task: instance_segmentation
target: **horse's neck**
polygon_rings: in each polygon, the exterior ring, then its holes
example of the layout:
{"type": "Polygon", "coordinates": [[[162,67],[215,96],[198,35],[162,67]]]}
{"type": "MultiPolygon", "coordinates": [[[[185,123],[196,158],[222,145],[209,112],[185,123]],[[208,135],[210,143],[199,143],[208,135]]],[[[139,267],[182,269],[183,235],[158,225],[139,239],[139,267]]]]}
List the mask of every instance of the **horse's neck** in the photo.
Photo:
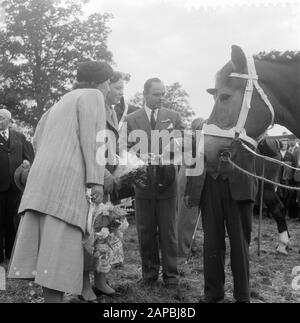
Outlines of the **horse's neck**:
{"type": "Polygon", "coordinates": [[[300,77],[299,79],[300,71],[300,62],[283,63],[264,61],[259,61],[257,65],[259,77],[261,81],[262,86],[266,88],[270,100],[273,106],[275,114],[275,123],[279,124],[287,128],[298,137],[300,137],[300,108],[296,109],[300,101],[300,77]]]}

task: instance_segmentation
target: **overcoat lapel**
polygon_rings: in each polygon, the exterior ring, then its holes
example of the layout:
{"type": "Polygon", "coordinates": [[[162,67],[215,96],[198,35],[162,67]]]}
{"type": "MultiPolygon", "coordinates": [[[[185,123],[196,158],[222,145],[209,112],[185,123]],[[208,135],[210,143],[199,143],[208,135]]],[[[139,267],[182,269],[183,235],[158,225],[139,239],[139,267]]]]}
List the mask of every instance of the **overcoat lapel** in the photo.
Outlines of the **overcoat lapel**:
{"type": "Polygon", "coordinates": [[[11,150],[14,149],[17,144],[17,139],[15,135],[15,132],[9,131],[9,147],[11,150]]]}
{"type": "Polygon", "coordinates": [[[8,152],[9,152],[10,148],[9,147],[9,141],[7,142],[0,134],[0,149],[5,151],[8,152]]]}
{"type": "Polygon", "coordinates": [[[119,125],[116,125],[112,118],[110,113],[107,107],[106,108],[106,120],[112,130],[118,135],[119,135],[118,126],[119,125]]]}

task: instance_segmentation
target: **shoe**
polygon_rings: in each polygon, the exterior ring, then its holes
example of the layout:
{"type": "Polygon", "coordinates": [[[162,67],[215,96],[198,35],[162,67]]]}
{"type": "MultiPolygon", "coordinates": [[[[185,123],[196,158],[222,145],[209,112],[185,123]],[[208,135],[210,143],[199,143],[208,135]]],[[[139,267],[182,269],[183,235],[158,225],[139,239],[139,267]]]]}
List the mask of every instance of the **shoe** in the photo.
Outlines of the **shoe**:
{"type": "Polygon", "coordinates": [[[224,299],[223,295],[222,297],[209,298],[203,297],[199,299],[199,303],[206,303],[204,304],[211,303],[221,303],[224,299]]]}
{"type": "Polygon", "coordinates": [[[177,278],[171,278],[167,279],[164,279],[164,284],[166,288],[177,288],[179,284],[179,282],[177,278]]]}
{"type": "Polygon", "coordinates": [[[115,295],[117,293],[115,292],[111,293],[107,293],[101,290],[94,286],[92,287],[93,291],[97,297],[98,297],[103,295],[111,297],[115,295]]]}
{"type": "Polygon", "coordinates": [[[82,303],[98,303],[98,300],[97,299],[91,300],[86,300],[82,297],[84,296],[79,295],[78,298],[78,300],[82,303]]]}
{"type": "Polygon", "coordinates": [[[139,280],[138,283],[139,285],[144,286],[152,286],[157,282],[158,278],[143,278],[139,280]]]}

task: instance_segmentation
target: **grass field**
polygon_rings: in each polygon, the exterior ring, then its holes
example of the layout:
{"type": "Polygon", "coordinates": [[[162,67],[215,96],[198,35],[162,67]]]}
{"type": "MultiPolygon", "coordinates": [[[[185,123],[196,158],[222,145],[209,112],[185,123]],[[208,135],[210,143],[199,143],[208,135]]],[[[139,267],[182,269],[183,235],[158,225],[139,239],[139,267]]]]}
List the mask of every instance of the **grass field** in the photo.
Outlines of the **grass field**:
{"type": "MultiPolygon", "coordinates": [[[[98,302],[107,303],[151,303],[156,302],[177,303],[181,302],[190,303],[197,303],[203,292],[204,283],[203,278],[202,247],[203,233],[198,230],[195,244],[196,250],[189,262],[185,264],[185,259],[180,259],[179,263],[180,273],[180,286],[175,290],[166,289],[160,280],[154,287],[142,287],[137,283],[141,276],[141,267],[134,219],[131,218],[129,228],[125,237],[125,262],[123,266],[113,269],[108,276],[110,283],[117,291],[117,295],[113,297],[102,296],[98,302]]],[[[277,241],[277,236],[275,222],[270,219],[263,219],[262,228],[262,234],[261,257],[257,256],[257,233],[258,221],[254,217],[251,250],[251,303],[293,303],[300,302],[300,291],[293,290],[292,282],[295,277],[292,273],[293,268],[300,265],[300,222],[289,221],[289,227],[292,238],[292,249],[288,256],[276,254],[275,248],[277,241]]],[[[0,291],[0,303],[43,303],[41,288],[32,282],[16,280],[7,280],[7,291],[0,291]]],[[[228,245],[226,264],[226,297],[225,302],[232,302],[232,280],[230,266],[229,247],[228,245]]],[[[65,302],[77,302],[74,295],[66,295],[65,302]]]]}

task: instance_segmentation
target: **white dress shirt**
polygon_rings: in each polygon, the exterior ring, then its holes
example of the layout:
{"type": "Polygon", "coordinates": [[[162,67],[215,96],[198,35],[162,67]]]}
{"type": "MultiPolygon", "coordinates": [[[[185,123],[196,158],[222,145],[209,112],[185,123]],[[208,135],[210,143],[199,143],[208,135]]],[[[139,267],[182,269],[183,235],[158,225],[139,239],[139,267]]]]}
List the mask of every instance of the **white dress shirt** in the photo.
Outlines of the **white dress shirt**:
{"type": "Polygon", "coordinates": [[[282,158],[284,158],[286,154],[287,151],[285,150],[280,150],[280,151],[282,158]]]}
{"type": "MultiPolygon", "coordinates": [[[[147,115],[148,117],[149,122],[151,123],[151,117],[152,109],[151,109],[145,105],[145,108],[144,106],[147,115]]],[[[154,114],[154,119],[157,120],[157,117],[159,109],[155,109],[154,114]]]]}
{"type": "Polygon", "coordinates": [[[9,129],[7,129],[0,132],[0,133],[3,138],[4,136],[4,139],[8,140],[9,138],[9,129]]]}

